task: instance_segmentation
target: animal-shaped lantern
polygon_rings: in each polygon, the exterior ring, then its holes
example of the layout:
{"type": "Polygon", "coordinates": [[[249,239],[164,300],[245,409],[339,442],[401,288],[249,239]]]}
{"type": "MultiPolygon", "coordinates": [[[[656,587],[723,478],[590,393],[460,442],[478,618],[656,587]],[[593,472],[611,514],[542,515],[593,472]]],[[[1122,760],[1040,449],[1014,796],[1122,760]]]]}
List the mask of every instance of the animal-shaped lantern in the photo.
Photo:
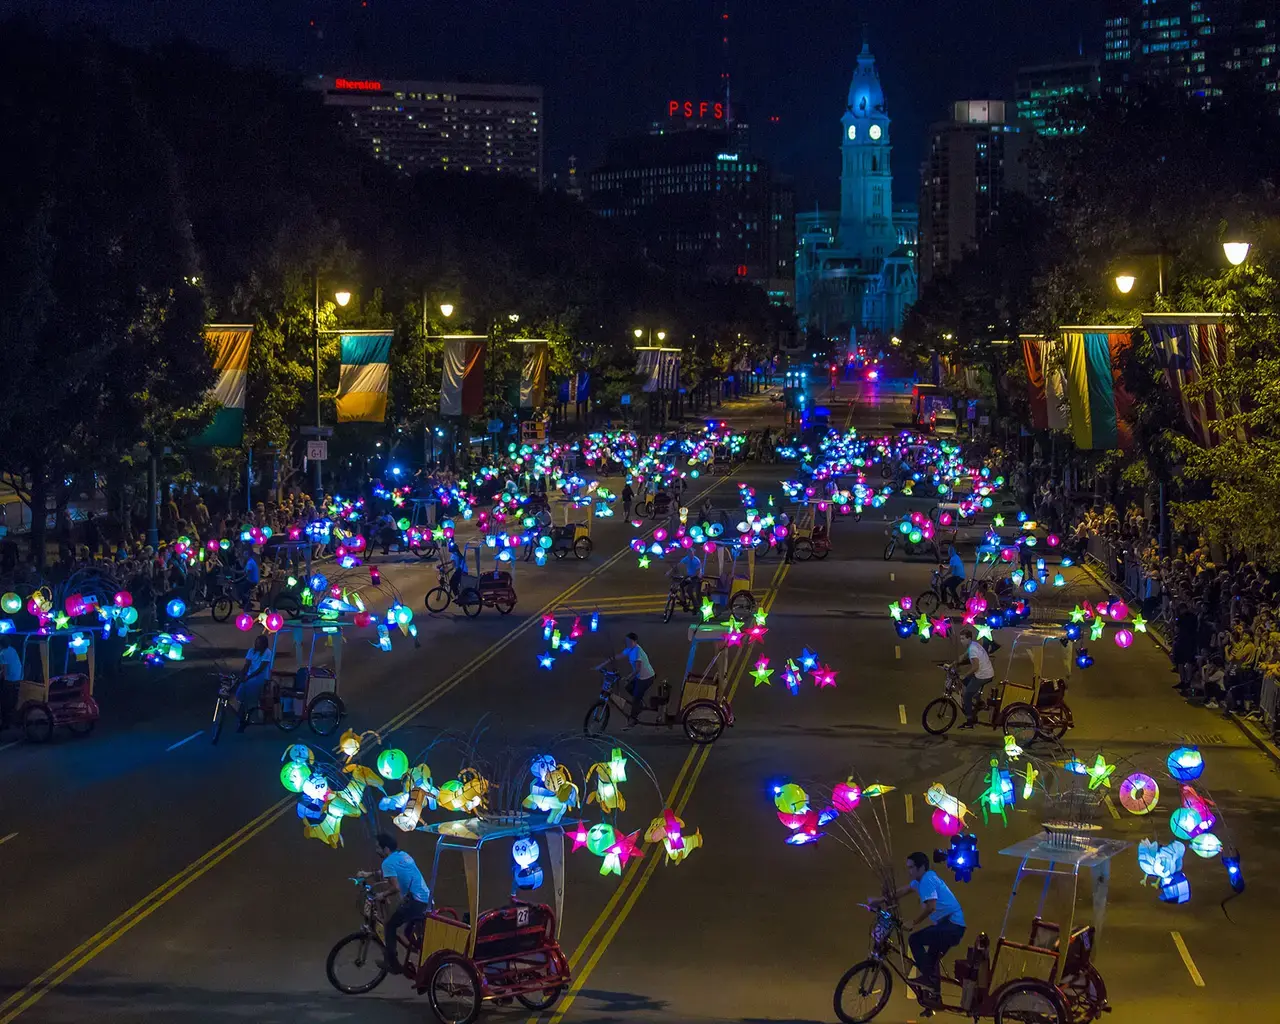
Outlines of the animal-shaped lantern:
{"type": "Polygon", "coordinates": [[[514,865],[514,882],[519,889],[535,889],[541,886],[543,879],[543,869],[537,864],[540,854],[539,845],[532,836],[518,837],[513,844],[512,853],[514,865]]]}
{"type": "Polygon", "coordinates": [[[549,755],[541,755],[534,758],[531,764],[532,779],[529,793],[521,804],[524,808],[548,813],[548,822],[554,824],[561,821],[567,809],[578,806],[580,796],[578,788],[573,782],[569,770],[549,755]]]}
{"type": "Polygon", "coordinates": [[[677,864],[684,860],[693,850],[703,845],[703,840],[699,829],[693,836],[684,834],[684,821],[676,816],[672,809],[666,808],[660,816],[653,819],[645,832],[645,841],[652,843],[661,841],[664,847],[667,863],[677,864]]]}
{"type": "Polygon", "coordinates": [[[457,778],[441,785],[437,798],[438,805],[445,810],[468,813],[483,807],[491,784],[473,768],[463,768],[457,778]]]}
{"type": "Polygon", "coordinates": [[[621,753],[616,748],[613,753],[618,756],[608,762],[598,762],[590,766],[584,780],[589,783],[594,774],[596,778],[596,789],[587,796],[587,803],[597,802],[602,810],[607,813],[626,810],[626,803],[618,783],[625,780],[625,759],[621,760],[622,770],[622,780],[613,775],[621,753]]]}

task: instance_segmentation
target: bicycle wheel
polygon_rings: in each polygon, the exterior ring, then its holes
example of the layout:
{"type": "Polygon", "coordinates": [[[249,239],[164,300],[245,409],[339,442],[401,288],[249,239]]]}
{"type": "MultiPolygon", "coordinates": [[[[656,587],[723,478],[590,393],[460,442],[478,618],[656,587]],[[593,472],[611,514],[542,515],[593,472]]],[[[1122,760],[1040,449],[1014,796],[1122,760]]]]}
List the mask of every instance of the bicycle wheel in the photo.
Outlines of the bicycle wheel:
{"type": "Polygon", "coordinates": [[[28,742],[37,743],[46,743],[52,738],[54,729],[54,719],[51,709],[45,704],[29,704],[22,716],[22,724],[25,737],[28,742]]]}
{"type": "Polygon", "coordinates": [[[517,1000],[525,1007],[531,1011],[536,1012],[546,1010],[558,1000],[563,992],[563,985],[542,990],[536,997],[531,994],[521,994],[516,996],[517,1000]]]}
{"type": "Polygon", "coordinates": [[[433,559],[439,554],[439,545],[433,540],[426,542],[420,540],[410,548],[411,552],[419,558],[428,561],[433,559]]]}
{"type": "Polygon", "coordinates": [[[584,734],[590,736],[603,735],[607,730],[610,714],[610,705],[608,700],[603,699],[592,705],[584,720],[584,734]]]}
{"type": "Polygon", "coordinates": [[[323,736],[329,735],[336,731],[344,715],[342,703],[334,694],[322,693],[313,699],[306,712],[308,725],[315,734],[323,736]]]}
{"type": "Polygon", "coordinates": [[[934,591],[931,590],[920,594],[916,601],[916,607],[919,611],[927,616],[931,616],[935,614],[941,605],[941,601],[939,595],[934,591]]]}
{"type": "Polygon", "coordinates": [[[425,600],[425,606],[430,613],[437,614],[447,609],[451,600],[449,590],[443,586],[437,586],[426,593],[425,600]]]}
{"type": "Polygon", "coordinates": [[[829,543],[823,543],[814,545],[813,552],[813,557],[819,560],[825,559],[830,552],[830,547],[829,543]]]}
{"type": "Polygon", "coordinates": [[[893,558],[896,548],[896,539],[891,539],[885,546],[883,554],[883,560],[888,561],[893,558]]]}
{"type": "Polygon", "coordinates": [[[688,739],[694,743],[703,745],[715,742],[722,733],[726,725],[726,718],[723,710],[715,701],[705,700],[699,700],[689,703],[682,716],[682,725],[688,739]]]}
{"type": "Polygon", "coordinates": [[[926,706],[921,717],[922,726],[930,735],[941,735],[947,732],[955,723],[958,716],[958,709],[956,703],[948,697],[937,697],[926,706]]]}
{"type": "Polygon", "coordinates": [[[729,608],[731,612],[737,615],[746,615],[752,613],[756,606],[756,601],[753,595],[747,591],[743,590],[734,595],[729,604],[729,608]]]}
{"type": "Polygon", "coordinates": [[[1001,724],[1005,735],[1012,736],[1018,745],[1025,748],[1032,744],[1040,731],[1040,717],[1034,707],[1026,703],[1018,702],[1009,706],[1002,715],[1001,724]]]}
{"type": "Polygon", "coordinates": [[[853,966],[843,975],[836,987],[833,1000],[833,1006],[836,1016],[845,1024],[861,1024],[874,1018],[886,1006],[892,990],[892,977],[888,969],[882,962],[868,959],[853,966]]]}
{"type": "Polygon", "coordinates": [[[220,737],[222,730],[226,712],[229,702],[223,696],[216,699],[211,738],[212,744],[216,745],[220,737]]]}
{"type": "Polygon", "coordinates": [[[581,560],[585,560],[591,555],[593,548],[593,544],[590,538],[585,537],[581,537],[573,542],[573,552],[576,557],[581,560]]]}
{"type": "Polygon", "coordinates": [[[431,966],[426,988],[431,1007],[437,1018],[444,1024],[472,1024],[478,1016],[481,1008],[481,995],[480,984],[474,969],[466,958],[452,951],[438,954],[431,966]]]}
{"type": "Polygon", "coordinates": [[[793,552],[793,556],[796,561],[808,561],[815,555],[814,546],[810,540],[806,539],[800,539],[795,542],[793,552]]]}
{"type": "Polygon", "coordinates": [[[345,994],[362,994],[372,991],[386,978],[388,972],[380,965],[383,958],[383,945],[373,936],[363,931],[349,934],[337,942],[327,956],[325,967],[327,978],[334,988],[345,994]]]}
{"type": "Polygon", "coordinates": [[[676,597],[674,592],[669,592],[664,609],[663,618],[663,623],[668,623],[671,619],[674,612],[676,597]]]}
{"type": "Polygon", "coordinates": [[[210,607],[212,619],[216,622],[225,622],[231,615],[234,606],[232,600],[224,594],[214,598],[210,607]]]}
{"type": "Polygon", "coordinates": [[[1067,1024],[1067,1015],[1056,989],[1045,982],[1034,980],[1026,980],[1012,983],[999,994],[994,1016],[996,1024],[1015,1022],[1022,1024],[1067,1024]]]}
{"type": "Polygon", "coordinates": [[[464,613],[468,617],[473,618],[479,615],[482,608],[482,601],[479,592],[472,588],[466,588],[459,595],[458,602],[464,613]]]}

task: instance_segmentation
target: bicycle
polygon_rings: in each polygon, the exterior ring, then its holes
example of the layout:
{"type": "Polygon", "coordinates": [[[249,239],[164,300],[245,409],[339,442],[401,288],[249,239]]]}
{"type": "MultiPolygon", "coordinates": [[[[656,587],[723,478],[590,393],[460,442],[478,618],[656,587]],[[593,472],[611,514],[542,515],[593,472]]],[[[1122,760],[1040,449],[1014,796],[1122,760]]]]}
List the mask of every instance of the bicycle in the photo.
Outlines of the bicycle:
{"type": "Polygon", "coordinates": [[[943,585],[946,578],[941,567],[934,569],[931,574],[930,589],[920,594],[916,600],[916,608],[925,615],[931,616],[937,613],[945,601],[947,608],[954,610],[964,609],[967,601],[974,588],[974,581],[970,579],[962,579],[957,587],[950,593],[945,591],[943,585]]]}
{"type": "MultiPolygon", "coordinates": [[[[389,895],[379,891],[369,879],[356,876],[348,879],[364,890],[361,929],[342,937],[331,949],[326,959],[325,968],[328,981],[343,994],[365,994],[377,987],[390,972],[383,966],[385,942],[385,928],[389,895]],[[346,966],[353,967],[360,976],[352,980],[345,980],[346,966]],[[373,973],[367,977],[362,975],[371,968],[373,973]]],[[[416,958],[421,944],[422,922],[414,922],[399,935],[397,944],[403,951],[401,959],[404,974],[412,978],[417,974],[416,958]]]]}
{"type": "Polygon", "coordinates": [[[468,585],[465,572],[460,580],[456,593],[451,586],[451,577],[454,570],[452,565],[442,560],[437,567],[438,575],[437,586],[428,591],[425,597],[425,606],[430,613],[437,614],[444,612],[451,603],[458,605],[466,616],[473,618],[479,615],[483,605],[479,591],[473,585],[468,585]]]}
{"type": "Polygon", "coordinates": [[[683,611],[697,613],[698,609],[697,599],[694,594],[700,592],[699,577],[675,577],[670,584],[663,615],[663,623],[669,622],[673,616],[677,601],[683,611]]]}
{"type": "MultiPolygon", "coordinates": [[[[922,1008],[927,1010],[948,1009],[941,1001],[940,989],[936,989],[921,976],[908,977],[912,968],[917,966],[907,952],[908,947],[902,923],[888,904],[878,908],[859,903],[861,907],[877,915],[871,931],[871,955],[848,969],[838,982],[833,997],[833,1007],[837,1017],[845,1024],[864,1024],[883,1010],[891,994],[894,974],[910,988],[922,1008]]],[[[939,962],[939,979],[958,986],[961,982],[941,974],[939,962]]]]}

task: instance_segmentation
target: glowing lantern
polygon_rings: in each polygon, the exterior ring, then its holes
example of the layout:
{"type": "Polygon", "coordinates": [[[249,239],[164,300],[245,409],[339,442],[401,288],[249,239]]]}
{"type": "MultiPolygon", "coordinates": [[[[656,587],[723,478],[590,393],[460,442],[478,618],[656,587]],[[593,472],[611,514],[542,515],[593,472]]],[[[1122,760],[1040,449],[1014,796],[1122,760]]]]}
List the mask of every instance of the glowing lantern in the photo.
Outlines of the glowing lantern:
{"type": "Polygon", "coordinates": [[[1127,629],[1121,629],[1116,632],[1114,638],[1116,645],[1125,650],[1133,644],[1133,635],[1131,631],[1127,629]]]}
{"type": "Polygon", "coordinates": [[[122,590],[116,593],[113,598],[113,603],[120,608],[132,606],[133,601],[131,594],[127,591],[122,590]]]}
{"type": "Polygon", "coordinates": [[[126,626],[134,625],[138,621],[139,614],[136,608],[130,606],[121,609],[119,616],[120,621],[126,626]]]}
{"type": "Polygon", "coordinates": [[[255,620],[250,614],[242,612],[236,617],[235,622],[236,627],[242,631],[247,631],[252,630],[255,620]]]}
{"type": "Polygon", "coordinates": [[[1173,812],[1170,817],[1170,829],[1177,838],[1184,840],[1189,840],[1205,829],[1203,820],[1198,812],[1190,807],[1180,807],[1173,812]]]}
{"type": "Polygon", "coordinates": [[[809,805],[807,793],[800,786],[793,783],[788,783],[774,788],[774,802],[779,812],[790,814],[800,814],[807,810],[809,805]]]}
{"type": "Polygon", "coordinates": [[[10,592],[6,592],[0,599],[0,609],[9,614],[14,614],[22,609],[23,603],[20,597],[16,593],[10,592]]]}
{"type": "Polygon", "coordinates": [[[302,761],[290,760],[282,768],[280,774],[280,780],[285,789],[293,793],[301,793],[304,785],[311,776],[311,768],[302,761]]]}
{"type": "Polygon", "coordinates": [[[1204,766],[1203,757],[1196,746],[1176,748],[1167,758],[1166,765],[1171,776],[1179,782],[1192,782],[1202,774],[1204,766]]]}
{"type": "Polygon", "coordinates": [[[352,730],[348,729],[342,734],[338,745],[340,750],[346,757],[351,758],[355,756],[360,750],[361,743],[359,735],[352,730]]]}
{"type": "Polygon", "coordinates": [[[175,597],[168,602],[166,606],[166,612],[169,617],[175,619],[180,618],[186,613],[186,603],[181,599],[175,597]]]}
{"type": "Polygon", "coordinates": [[[1211,858],[1216,856],[1222,851],[1222,844],[1219,838],[1211,832],[1202,832],[1191,839],[1189,844],[1191,851],[1203,858],[1211,858]]]}
{"type": "Polygon", "coordinates": [[[272,632],[277,632],[284,626],[284,617],[278,612],[272,611],[266,616],[265,623],[266,628],[272,632]]]}
{"type": "Polygon", "coordinates": [[[1159,796],[1159,788],[1154,779],[1143,773],[1133,773],[1122,781],[1119,792],[1119,800],[1124,808],[1135,815],[1146,815],[1156,806],[1159,796]]]}
{"type": "Polygon", "coordinates": [[[616,833],[612,826],[606,823],[598,823],[593,825],[587,830],[586,847],[594,855],[603,857],[607,851],[616,841],[616,833]]]}
{"type": "Polygon", "coordinates": [[[851,781],[837,784],[833,789],[832,800],[833,805],[839,810],[847,813],[855,810],[861,799],[861,790],[859,786],[851,781]]]}
{"type": "Polygon", "coordinates": [[[373,624],[374,618],[372,614],[366,611],[357,613],[353,618],[354,624],[360,628],[366,628],[373,624]]]}
{"type": "Polygon", "coordinates": [[[932,826],[939,835],[950,838],[959,834],[963,827],[960,820],[938,807],[932,812],[931,820],[932,826]]]}
{"type": "Polygon", "coordinates": [[[407,756],[397,748],[390,748],[381,752],[377,759],[376,766],[380,775],[389,780],[401,779],[409,770],[409,764],[407,756]]]}

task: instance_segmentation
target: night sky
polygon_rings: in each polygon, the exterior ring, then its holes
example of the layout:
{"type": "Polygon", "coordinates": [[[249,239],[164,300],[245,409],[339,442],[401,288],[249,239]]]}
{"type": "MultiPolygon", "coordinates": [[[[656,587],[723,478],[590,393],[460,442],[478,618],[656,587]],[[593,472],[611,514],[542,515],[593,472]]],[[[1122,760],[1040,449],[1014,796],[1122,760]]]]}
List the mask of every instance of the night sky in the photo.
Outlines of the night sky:
{"type": "MultiPolygon", "coordinates": [[[[10,0],[5,9],[31,11],[51,26],[71,22],[99,25],[120,41],[143,45],[179,36],[282,71],[363,77],[518,82],[544,86],[547,133],[546,171],[563,174],[572,153],[583,171],[599,160],[609,137],[645,130],[650,122],[664,118],[668,99],[712,99],[722,65],[721,16],[724,0],[595,1],[573,0],[194,0],[10,0]]],[[[1099,51],[1105,0],[883,0],[876,4],[846,0],[729,0],[729,58],[734,100],[756,131],[756,146],[795,179],[798,209],[834,203],[837,196],[839,123],[864,24],[877,61],[892,122],[896,200],[914,200],[928,126],[956,99],[1010,97],[1018,66],[1073,57],[1082,41],[1087,52],[1099,51]]]]}

